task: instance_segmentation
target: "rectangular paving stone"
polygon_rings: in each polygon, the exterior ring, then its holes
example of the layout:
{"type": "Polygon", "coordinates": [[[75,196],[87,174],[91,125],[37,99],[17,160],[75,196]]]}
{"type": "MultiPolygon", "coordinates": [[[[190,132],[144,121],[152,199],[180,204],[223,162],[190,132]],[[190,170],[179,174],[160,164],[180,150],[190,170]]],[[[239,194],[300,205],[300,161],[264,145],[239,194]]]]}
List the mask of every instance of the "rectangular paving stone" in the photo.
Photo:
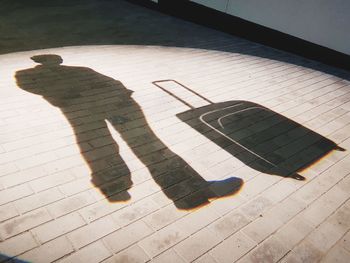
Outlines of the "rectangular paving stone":
{"type": "Polygon", "coordinates": [[[67,263],[70,262],[72,263],[81,262],[91,263],[100,262],[105,259],[112,255],[111,254],[101,241],[99,241],[85,247],[63,259],[61,262],[67,263]]]}
{"type": "MultiPolygon", "coordinates": [[[[38,246],[38,245],[29,231],[24,233],[16,236],[1,242],[0,245],[0,249],[1,253],[2,253],[8,257],[14,257],[38,246]]],[[[0,262],[3,262],[4,258],[0,255],[0,262]]]]}
{"type": "Polygon", "coordinates": [[[54,202],[64,198],[64,196],[58,189],[54,188],[47,190],[34,195],[29,196],[16,201],[15,204],[18,209],[21,213],[25,213],[27,212],[46,205],[54,202]]]}
{"type": "Polygon", "coordinates": [[[249,223],[250,223],[250,220],[241,213],[237,211],[234,211],[230,213],[219,219],[207,227],[210,229],[218,235],[223,239],[225,239],[231,235],[238,231],[249,223]]]}
{"type": "Polygon", "coordinates": [[[350,252],[350,231],[348,231],[347,234],[346,233],[340,241],[339,241],[344,248],[348,251],[350,252]]]}
{"type": "Polygon", "coordinates": [[[280,240],[290,249],[294,248],[297,244],[305,238],[308,234],[312,232],[313,228],[314,227],[300,216],[296,216],[289,222],[284,225],[274,234],[272,235],[274,236],[280,240]]]}
{"type": "Polygon", "coordinates": [[[202,230],[196,233],[187,239],[181,242],[174,247],[174,250],[183,258],[188,262],[191,262],[202,255],[221,241],[221,238],[213,231],[209,229],[202,229],[202,230]],[[204,242],[202,241],[207,240],[204,242]]]}
{"type": "Polygon", "coordinates": [[[150,259],[148,255],[138,246],[134,245],[124,250],[111,258],[104,261],[102,262],[111,263],[117,263],[121,262],[130,263],[137,263],[135,262],[141,263],[148,262],[150,259]]]}
{"type": "Polygon", "coordinates": [[[129,224],[151,213],[159,208],[156,203],[149,199],[150,198],[144,198],[146,199],[140,201],[136,203],[121,209],[116,212],[114,212],[111,216],[116,223],[121,226],[124,226],[129,224]]]}
{"type": "Polygon", "coordinates": [[[153,230],[146,225],[145,223],[140,220],[133,223],[105,237],[104,240],[109,247],[110,247],[113,252],[118,252],[128,247],[142,239],[153,233],[153,230]]]}
{"type": "Polygon", "coordinates": [[[46,222],[52,219],[51,215],[44,209],[38,209],[23,215],[7,221],[4,223],[0,225],[0,236],[4,239],[6,239],[10,237],[30,229],[36,226],[46,222]]]}
{"type": "Polygon", "coordinates": [[[350,256],[350,252],[346,250],[339,245],[335,245],[337,246],[332,247],[324,257],[321,262],[324,263],[342,262],[346,262],[349,261],[350,256]]]}
{"type": "Polygon", "coordinates": [[[31,181],[44,176],[47,175],[47,171],[41,166],[35,166],[37,167],[30,168],[23,170],[15,172],[6,176],[3,176],[0,180],[3,185],[7,188],[12,187],[16,185],[23,184],[23,183],[31,181]]]}
{"type": "Polygon", "coordinates": [[[19,170],[17,166],[13,163],[8,163],[0,165],[0,175],[3,176],[16,172],[19,170]]]}
{"type": "Polygon", "coordinates": [[[67,235],[70,241],[71,241],[75,248],[80,248],[101,238],[107,235],[112,232],[116,231],[119,227],[109,216],[106,216],[87,225],[73,231],[67,235]]]}
{"type": "Polygon", "coordinates": [[[306,242],[301,246],[298,246],[295,248],[283,258],[280,262],[284,263],[291,262],[319,262],[322,258],[324,255],[316,248],[310,244],[306,242]]]}
{"type": "Polygon", "coordinates": [[[144,218],[143,219],[144,222],[155,230],[158,230],[174,222],[180,218],[188,214],[189,212],[187,211],[179,210],[173,205],[168,205],[168,206],[161,208],[161,209],[154,212],[144,218]]]}
{"type": "Polygon", "coordinates": [[[344,202],[349,198],[350,194],[345,192],[340,189],[338,185],[335,186],[314,202],[306,209],[302,212],[302,216],[315,226],[319,225],[321,223],[331,214],[339,208],[342,204],[344,202]]]}
{"type": "Polygon", "coordinates": [[[63,257],[68,254],[74,251],[73,247],[72,246],[69,242],[66,237],[61,237],[44,244],[39,247],[29,251],[24,254],[20,256],[20,259],[29,261],[30,262],[46,262],[52,262],[63,257]]]}
{"type": "Polygon", "coordinates": [[[95,200],[89,192],[82,192],[82,193],[66,198],[48,206],[48,209],[52,215],[56,218],[69,213],[73,211],[77,210],[94,202],[95,200]]]}
{"type": "Polygon", "coordinates": [[[145,250],[148,255],[153,258],[176,244],[182,240],[187,236],[185,231],[180,228],[175,227],[174,225],[170,225],[170,226],[164,228],[160,230],[138,242],[138,245],[145,250]]]}
{"type": "Polygon", "coordinates": [[[2,222],[6,220],[14,217],[20,214],[18,212],[17,210],[13,204],[14,203],[9,203],[1,206],[0,207],[0,222],[2,222]]]}
{"type": "Polygon", "coordinates": [[[271,238],[266,239],[263,243],[259,245],[251,251],[245,256],[240,260],[237,262],[276,262],[285,255],[288,251],[288,249],[283,242],[274,237],[269,237],[271,238]]]}
{"type": "Polygon", "coordinates": [[[161,263],[165,262],[170,263],[182,263],[186,262],[172,249],[168,249],[170,250],[167,250],[163,253],[152,259],[152,262],[157,263],[161,263]]]}
{"type": "Polygon", "coordinates": [[[240,208],[240,211],[246,216],[251,219],[254,219],[259,216],[267,209],[272,206],[272,201],[264,197],[260,196],[259,196],[246,204],[240,208]]]}
{"type": "Polygon", "coordinates": [[[82,218],[78,213],[74,212],[56,219],[52,221],[48,222],[33,229],[31,231],[41,243],[44,243],[57,237],[67,233],[86,224],[84,220],[82,218]]]}
{"type": "Polygon", "coordinates": [[[3,190],[0,193],[0,205],[5,204],[12,201],[19,199],[23,197],[31,195],[34,192],[28,187],[29,186],[24,184],[22,185],[21,185],[3,190]]]}
{"type": "Polygon", "coordinates": [[[74,176],[67,171],[61,171],[63,172],[59,172],[48,175],[44,177],[42,177],[30,182],[31,187],[34,191],[39,192],[50,188],[55,187],[68,182],[74,180],[74,176]]]}
{"type": "Polygon", "coordinates": [[[205,227],[219,218],[219,216],[215,211],[214,209],[209,206],[206,206],[205,209],[195,210],[195,213],[192,213],[180,219],[170,226],[175,226],[183,232],[187,234],[188,235],[196,232],[201,229],[205,227]]]}
{"type": "Polygon", "coordinates": [[[112,203],[110,202],[106,199],[102,199],[102,200],[92,204],[80,209],[79,212],[82,216],[87,222],[91,222],[96,220],[104,216],[112,213],[116,211],[117,210],[121,209],[126,206],[127,206],[127,203],[117,202],[112,203]]]}
{"type": "Polygon", "coordinates": [[[216,262],[213,257],[209,254],[204,254],[204,255],[197,259],[198,260],[196,260],[192,262],[199,263],[216,263],[216,262]]]}
{"type": "Polygon", "coordinates": [[[238,232],[226,239],[224,241],[214,248],[209,252],[216,261],[217,262],[221,262],[223,263],[228,262],[234,262],[241,258],[242,256],[246,254],[253,248],[258,244],[241,232],[238,232]]]}

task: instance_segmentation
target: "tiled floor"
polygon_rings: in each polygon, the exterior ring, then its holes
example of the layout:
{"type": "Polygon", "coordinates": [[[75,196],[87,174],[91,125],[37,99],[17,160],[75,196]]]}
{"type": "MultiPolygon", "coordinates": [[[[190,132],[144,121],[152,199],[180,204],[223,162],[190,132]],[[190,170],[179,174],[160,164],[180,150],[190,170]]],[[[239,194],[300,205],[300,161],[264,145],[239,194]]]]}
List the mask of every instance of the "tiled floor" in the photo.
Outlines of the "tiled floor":
{"type": "Polygon", "coordinates": [[[0,262],[14,258],[30,262],[236,262],[348,262],[350,257],[350,74],[346,72],[170,17],[121,1],[75,1],[50,2],[46,1],[30,1],[15,4],[5,0],[1,11],[0,66],[0,262]]]}

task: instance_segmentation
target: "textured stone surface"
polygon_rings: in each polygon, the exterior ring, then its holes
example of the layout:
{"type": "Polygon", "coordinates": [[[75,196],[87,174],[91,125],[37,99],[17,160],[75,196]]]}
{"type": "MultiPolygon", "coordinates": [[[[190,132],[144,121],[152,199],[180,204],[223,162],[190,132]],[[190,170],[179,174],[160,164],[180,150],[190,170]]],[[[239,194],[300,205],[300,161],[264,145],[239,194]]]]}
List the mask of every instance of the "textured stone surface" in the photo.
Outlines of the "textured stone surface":
{"type": "Polygon", "coordinates": [[[4,1],[0,11],[1,33],[0,44],[0,255],[0,261],[14,257],[35,262],[193,262],[315,262],[347,262],[350,252],[350,182],[350,73],[184,21],[122,1],[72,0],[53,4],[48,1],[4,1]],[[323,155],[321,159],[298,173],[306,178],[300,181],[282,176],[283,172],[266,168],[257,157],[198,124],[193,118],[183,121],[176,116],[191,108],[151,83],[163,79],[170,79],[161,86],[197,108],[209,103],[183,88],[179,83],[216,103],[232,101],[254,105],[264,111],[244,111],[229,118],[232,134],[245,145],[290,169],[311,163],[310,156],[323,155]],[[346,150],[325,154],[328,138],[346,150]],[[50,55],[30,60],[34,55],[50,55]]]}

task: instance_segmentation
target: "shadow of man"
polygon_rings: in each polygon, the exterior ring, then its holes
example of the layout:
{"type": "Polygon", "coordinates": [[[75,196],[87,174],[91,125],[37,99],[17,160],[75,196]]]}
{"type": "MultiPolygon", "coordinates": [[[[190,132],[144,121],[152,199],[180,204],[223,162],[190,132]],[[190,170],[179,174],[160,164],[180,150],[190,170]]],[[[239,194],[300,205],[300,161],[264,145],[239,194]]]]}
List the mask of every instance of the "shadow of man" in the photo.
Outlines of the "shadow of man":
{"type": "Polygon", "coordinates": [[[40,95],[52,105],[60,109],[72,127],[82,155],[90,167],[92,175],[92,183],[111,201],[125,201],[131,198],[128,191],[132,185],[130,171],[119,153],[118,145],[113,139],[105,121],[110,122],[140,161],[147,167],[156,183],[160,186],[167,197],[173,201],[178,209],[192,209],[209,203],[210,199],[231,195],[238,191],[244,182],[240,179],[234,177],[220,181],[206,181],[180,157],[171,151],[155,134],[150,128],[140,107],[131,96],[133,91],[129,90],[119,81],[101,74],[89,68],[67,66],[61,65],[63,61],[60,56],[51,54],[32,56],[33,61],[40,64],[33,68],[17,71],[16,76],[17,84],[21,89],[34,94],[40,95]]]}

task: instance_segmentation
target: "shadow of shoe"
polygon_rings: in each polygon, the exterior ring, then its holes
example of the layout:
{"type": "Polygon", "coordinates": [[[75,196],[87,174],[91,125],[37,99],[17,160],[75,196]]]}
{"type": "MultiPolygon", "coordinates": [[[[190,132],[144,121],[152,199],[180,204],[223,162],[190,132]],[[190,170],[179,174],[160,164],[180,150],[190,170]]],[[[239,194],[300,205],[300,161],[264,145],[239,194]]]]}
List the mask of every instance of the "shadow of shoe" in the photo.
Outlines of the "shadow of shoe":
{"type": "Polygon", "coordinates": [[[176,207],[181,210],[188,210],[197,209],[204,206],[209,204],[211,200],[227,197],[231,196],[237,193],[242,187],[244,182],[241,178],[231,177],[225,180],[217,181],[208,181],[202,188],[195,192],[193,192],[189,195],[175,202],[176,207]]]}
{"type": "Polygon", "coordinates": [[[121,177],[114,181],[106,183],[103,184],[99,183],[97,179],[92,179],[91,181],[108,200],[108,201],[113,202],[123,202],[127,201],[131,199],[131,197],[127,190],[131,188],[132,186],[132,182],[129,177],[121,177]]]}

